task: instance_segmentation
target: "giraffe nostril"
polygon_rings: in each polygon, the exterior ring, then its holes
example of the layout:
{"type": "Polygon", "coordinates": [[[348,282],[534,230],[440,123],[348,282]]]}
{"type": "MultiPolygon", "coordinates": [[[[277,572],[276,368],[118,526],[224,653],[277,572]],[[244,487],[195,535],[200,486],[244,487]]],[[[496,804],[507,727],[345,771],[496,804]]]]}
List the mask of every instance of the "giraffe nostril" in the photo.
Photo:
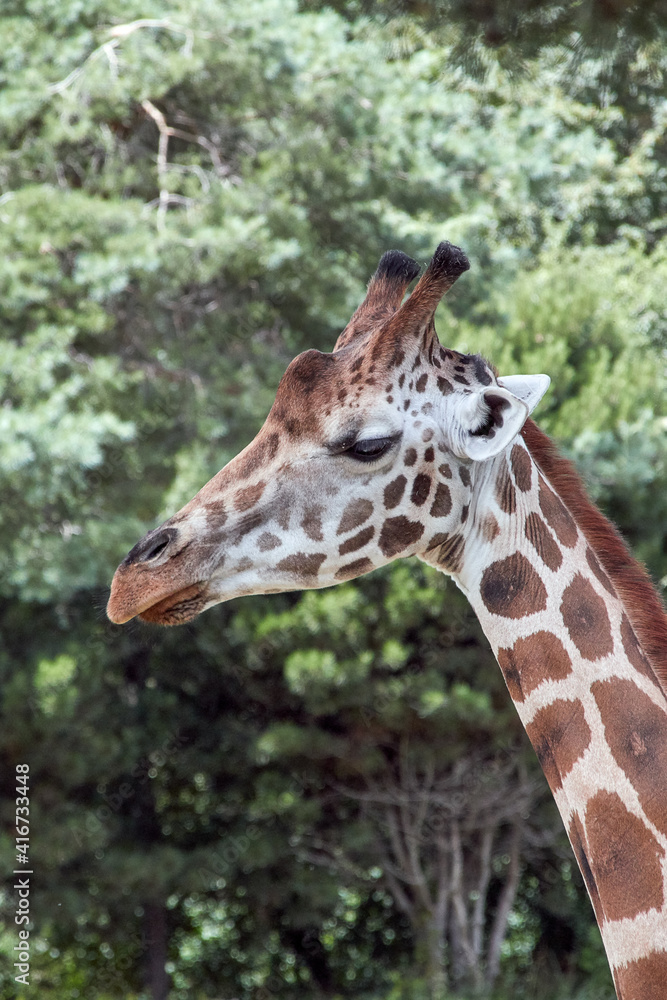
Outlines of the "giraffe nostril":
{"type": "Polygon", "coordinates": [[[175,538],[177,534],[176,529],[162,529],[148,535],[137,544],[128,555],[125,560],[125,564],[130,564],[140,562],[149,562],[155,559],[163,553],[175,538]]]}
{"type": "Polygon", "coordinates": [[[151,548],[142,555],[143,561],[148,561],[156,557],[162,553],[169,543],[170,539],[168,538],[164,538],[159,541],[155,542],[151,548]]]}

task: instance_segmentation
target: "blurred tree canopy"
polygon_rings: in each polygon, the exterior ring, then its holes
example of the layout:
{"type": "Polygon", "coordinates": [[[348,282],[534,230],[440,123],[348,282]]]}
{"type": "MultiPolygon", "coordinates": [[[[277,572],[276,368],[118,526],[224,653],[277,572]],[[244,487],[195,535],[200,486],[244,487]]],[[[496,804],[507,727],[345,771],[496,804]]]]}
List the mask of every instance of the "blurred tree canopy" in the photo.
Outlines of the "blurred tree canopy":
{"type": "Polygon", "coordinates": [[[269,409],[280,375],[296,352],[311,347],[330,351],[383,251],[395,246],[424,261],[443,237],[466,247],[474,267],[441,308],[438,323],[443,343],[489,356],[503,373],[546,371],[553,379],[538,420],[578,462],[596,500],[614,519],[662,587],[667,583],[665,353],[667,346],[667,191],[664,14],[659,4],[348,3],[314,4],[266,0],[115,0],[8,0],[1,13],[0,96],[0,734],[3,873],[0,996],[18,995],[12,974],[15,765],[31,765],[32,979],[41,996],[54,998],[357,997],[367,1000],[439,1000],[446,995],[531,996],[548,976],[552,996],[614,996],[587,898],[556,813],[485,640],[460,594],[422,564],[401,563],[335,590],[234,601],[173,632],[135,624],[117,630],[103,619],[107,588],[115,565],[139,536],[180,506],[254,435],[269,409]]]}

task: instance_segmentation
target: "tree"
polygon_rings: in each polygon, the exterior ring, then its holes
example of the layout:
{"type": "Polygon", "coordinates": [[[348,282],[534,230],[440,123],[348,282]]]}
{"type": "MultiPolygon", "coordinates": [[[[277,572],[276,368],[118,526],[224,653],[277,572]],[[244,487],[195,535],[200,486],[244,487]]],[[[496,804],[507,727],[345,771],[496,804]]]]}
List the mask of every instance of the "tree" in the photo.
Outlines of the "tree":
{"type": "MultiPolygon", "coordinates": [[[[309,346],[329,350],[384,250],[395,245],[422,259],[444,235],[468,247],[475,267],[439,318],[450,345],[485,352],[501,366],[552,373],[555,386],[542,420],[569,447],[658,579],[665,577],[662,388],[665,185],[660,53],[632,28],[632,11],[617,14],[634,61],[587,51],[574,70],[568,48],[521,47],[496,6],[507,47],[482,73],[461,55],[466,37],[430,33],[416,9],[392,27],[270,1],[173,3],[169,15],[153,18],[134,0],[4,10],[0,166],[1,321],[0,510],[3,836],[4,871],[12,871],[14,764],[28,759],[33,777],[34,853],[41,866],[33,910],[42,936],[33,969],[43,996],[165,994],[168,971],[174,996],[318,992],[373,996],[438,970],[398,863],[371,864],[394,806],[379,795],[408,803],[408,826],[424,806],[423,777],[432,767],[434,790],[426,810],[447,822],[446,864],[454,865],[456,825],[478,820],[440,807],[460,768],[479,772],[469,741],[482,738],[512,787],[528,764],[500,679],[457,595],[425,570],[401,566],[333,592],[238,603],[174,634],[114,629],[101,620],[112,567],[147,526],[178,507],[253,435],[270,405],[279,376],[294,353],[309,346]],[[400,747],[408,746],[413,778],[401,782],[400,747]]],[[[579,956],[590,965],[596,953],[565,862],[557,847],[523,853],[500,979],[551,948],[539,936],[559,918],[575,985],[579,956]]],[[[446,889],[459,915],[458,946],[448,925],[450,980],[495,970],[493,924],[510,865],[501,861],[513,827],[500,814],[484,816],[463,849],[463,868],[446,889]],[[479,906],[462,892],[488,867],[488,831],[496,827],[482,936],[479,906]]],[[[435,840],[424,839],[418,861],[425,877],[436,884],[435,840]]],[[[516,32],[540,22],[535,7],[524,6],[516,32]]],[[[554,816],[546,808],[538,827],[549,832],[554,816]]],[[[2,904],[11,918],[11,886],[2,904]]]]}

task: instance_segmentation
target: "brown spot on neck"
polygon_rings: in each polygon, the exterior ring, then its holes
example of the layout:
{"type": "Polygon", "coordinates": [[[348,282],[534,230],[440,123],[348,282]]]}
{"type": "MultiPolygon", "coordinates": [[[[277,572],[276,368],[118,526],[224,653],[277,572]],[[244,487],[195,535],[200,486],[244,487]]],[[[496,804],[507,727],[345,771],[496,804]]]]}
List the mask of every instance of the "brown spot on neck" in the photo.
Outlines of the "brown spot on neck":
{"type": "Polygon", "coordinates": [[[516,701],[521,702],[545,680],[562,680],[572,672],[571,660],[562,643],[552,632],[539,631],[524,638],[518,639],[512,648],[499,649],[497,657],[512,697],[516,701]]]}
{"type": "Polygon", "coordinates": [[[632,1000],[656,1000],[664,994],[667,981],[667,951],[655,952],[629,963],[614,971],[614,978],[618,996],[632,1000]]]}
{"type": "Polygon", "coordinates": [[[602,682],[595,682],[591,689],[600,710],[606,738],[614,758],[630,780],[645,813],[658,829],[667,835],[667,783],[659,777],[667,774],[667,714],[630,680],[615,677],[602,682]]]}
{"type": "Polygon", "coordinates": [[[559,498],[549,487],[541,474],[539,480],[539,505],[546,520],[556,535],[561,544],[571,548],[575,546],[577,541],[577,527],[568,510],[559,498]]]}
{"type": "Polygon", "coordinates": [[[571,770],[590,744],[591,732],[585,718],[583,706],[579,701],[558,699],[537,712],[532,722],[525,727],[552,791],[558,790],[562,785],[562,780],[571,770]]]}
{"type": "Polygon", "coordinates": [[[517,508],[516,503],[516,491],[511,479],[507,463],[503,460],[502,464],[497,477],[495,489],[495,497],[502,511],[510,515],[515,513],[517,508]]]}
{"type": "Polygon", "coordinates": [[[667,618],[664,607],[645,570],[634,560],[616,529],[591,502],[572,464],[560,455],[548,437],[529,418],[521,433],[532,457],[561,497],[566,498],[569,511],[576,521],[620,597],[640,644],[663,688],[667,693],[667,618]]]}
{"type": "Polygon", "coordinates": [[[590,547],[587,547],[586,554],[586,558],[589,566],[598,580],[611,596],[616,597],[616,592],[607,575],[601,567],[595,554],[590,547]]]}
{"type": "Polygon", "coordinates": [[[431,539],[423,556],[428,562],[439,567],[443,570],[452,574],[460,572],[462,566],[465,540],[461,534],[438,533],[431,539]]]}
{"type": "Polygon", "coordinates": [[[665,853],[656,838],[641,819],[627,809],[618,794],[600,790],[588,801],[584,822],[588,847],[587,854],[591,870],[596,882],[603,918],[609,920],[631,919],[653,908],[661,909],[664,902],[661,862],[665,853]]]}
{"type": "Polygon", "coordinates": [[[548,568],[554,571],[558,569],[562,563],[562,553],[549,531],[546,525],[537,513],[533,512],[526,519],[524,530],[527,540],[531,543],[542,560],[548,568]]]}
{"type": "Polygon", "coordinates": [[[480,585],[480,592],[483,603],[490,612],[505,617],[513,619],[521,618],[546,608],[547,598],[546,590],[542,581],[527,559],[521,553],[517,552],[507,558],[493,562],[483,573],[480,585]]]}
{"type": "Polygon", "coordinates": [[[522,492],[528,492],[532,485],[532,463],[527,450],[519,445],[514,445],[511,452],[511,463],[517,487],[522,492]]]}
{"type": "Polygon", "coordinates": [[[496,519],[491,513],[485,515],[481,523],[481,529],[484,539],[488,542],[492,542],[497,537],[500,532],[500,528],[496,519]]]}
{"type": "Polygon", "coordinates": [[[613,641],[608,613],[603,599],[597,594],[588,580],[580,574],[576,574],[573,580],[564,591],[560,607],[562,618],[570,636],[580,653],[585,659],[593,661],[601,658],[613,652],[613,641]]]}
{"type": "Polygon", "coordinates": [[[655,674],[639,645],[633,629],[627,616],[623,614],[621,622],[621,636],[624,650],[628,660],[637,671],[647,677],[657,686],[662,690],[655,674]]]}

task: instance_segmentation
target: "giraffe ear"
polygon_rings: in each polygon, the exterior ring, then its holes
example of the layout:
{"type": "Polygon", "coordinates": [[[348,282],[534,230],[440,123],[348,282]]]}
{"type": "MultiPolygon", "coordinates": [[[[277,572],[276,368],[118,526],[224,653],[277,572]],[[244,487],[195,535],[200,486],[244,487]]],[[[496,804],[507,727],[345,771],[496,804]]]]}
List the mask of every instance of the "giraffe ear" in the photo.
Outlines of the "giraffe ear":
{"type": "Polygon", "coordinates": [[[520,431],[527,418],[542,397],[550,382],[546,375],[530,376],[512,376],[498,380],[498,386],[481,390],[466,398],[461,418],[460,433],[460,446],[464,455],[474,461],[482,461],[494,457],[507,447],[520,431]]]}
{"type": "Polygon", "coordinates": [[[498,384],[507,389],[514,395],[527,404],[529,415],[533,411],[549,387],[551,381],[548,375],[541,374],[534,375],[523,375],[503,376],[498,379],[498,384]]]}

